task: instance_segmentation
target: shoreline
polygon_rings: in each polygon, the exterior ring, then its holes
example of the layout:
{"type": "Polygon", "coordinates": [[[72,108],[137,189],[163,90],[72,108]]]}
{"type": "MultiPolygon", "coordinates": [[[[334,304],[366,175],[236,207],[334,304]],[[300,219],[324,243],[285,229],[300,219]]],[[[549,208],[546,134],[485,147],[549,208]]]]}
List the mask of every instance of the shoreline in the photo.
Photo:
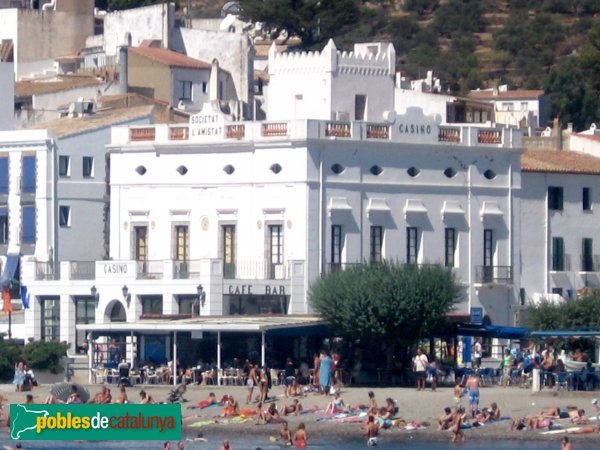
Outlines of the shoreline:
{"type": "MultiPolygon", "coordinates": [[[[399,408],[398,416],[408,423],[415,421],[431,423],[427,428],[409,431],[395,427],[380,431],[380,437],[386,441],[398,442],[408,440],[450,441],[450,431],[437,431],[437,420],[446,406],[454,407],[453,388],[440,386],[437,391],[418,391],[414,388],[376,387],[342,387],[341,395],[347,405],[367,404],[369,390],[373,390],[379,405],[384,404],[387,397],[395,399],[399,408]]],[[[227,393],[233,395],[240,404],[240,408],[255,409],[257,404],[244,405],[247,389],[241,386],[202,386],[190,385],[184,395],[188,402],[182,404],[183,434],[188,437],[201,432],[205,435],[236,435],[245,434],[260,438],[278,435],[280,424],[256,425],[256,418],[252,416],[242,424],[229,420],[225,423],[208,423],[221,413],[222,407],[216,406],[203,409],[188,409],[187,406],[193,405],[206,398],[209,392],[214,392],[218,400],[227,393]],[[201,427],[194,427],[193,423],[200,423],[201,427]]],[[[492,402],[497,402],[504,417],[519,417],[537,413],[550,406],[566,407],[573,406],[585,409],[589,415],[595,415],[595,407],[591,403],[592,398],[600,397],[600,392],[563,391],[559,392],[545,389],[539,392],[513,387],[488,386],[481,389],[481,407],[487,406],[492,402]]],[[[600,441],[599,433],[581,435],[560,433],[552,434],[541,434],[539,430],[508,431],[511,421],[505,420],[465,430],[466,440],[495,440],[512,441],[531,440],[558,441],[567,434],[572,441],[584,440],[600,441]]],[[[291,414],[285,417],[293,431],[301,421],[305,423],[309,436],[318,436],[339,440],[362,440],[362,423],[342,423],[335,421],[317,421],[325,415],[311,412],[296,416],[291,414]]],[[[42,403],[49,392],[52,385],[43,385],[30,392],[15,393],[13,384],[2,384],[0,388],[0,393],[9,400],[4,404],[24,402],[25,394],[33,393],[35,403],[42,403]]],[[[142,388],[157,401],[163,401],[173,387],[162,385],[141,385],[127,388],[128,398],[134,402],[138,401],[138,393],[142,388]]],[[[333,397],[310,394],[298,398],[306,409],[313,407],[324,410],[333,397]]],[[[292,398],[283,398],[283,386],[274,386],[269,393],[278,406],[291,403],[292,398]]],[[[560,419],[554,422],[566,428],[576,427],[567,419],[560,419]]],[[[101,390],[101,385],[85,385],[92,395],[101,390]]],[[[118,390],[117,385],[109,385],[115,399],[118,390]]],[[[469,406],[464,398],[462,406],[469,406]]]]}

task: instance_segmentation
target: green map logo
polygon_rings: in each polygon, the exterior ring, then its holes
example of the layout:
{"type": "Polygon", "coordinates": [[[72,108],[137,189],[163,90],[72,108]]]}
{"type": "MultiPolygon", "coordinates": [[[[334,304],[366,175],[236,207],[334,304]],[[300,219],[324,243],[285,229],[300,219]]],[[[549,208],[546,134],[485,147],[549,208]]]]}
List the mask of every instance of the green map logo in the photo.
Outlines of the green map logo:
{"type": "Polygon", "coordinates": [[[25,404],[10,404],[10,438],[15,440],[181,440],[181,406],[177,404],[173,405],[157,404],[148,405],[130,404],[101,405],[89,404],[57,404],[47,405],[25,404]]]}

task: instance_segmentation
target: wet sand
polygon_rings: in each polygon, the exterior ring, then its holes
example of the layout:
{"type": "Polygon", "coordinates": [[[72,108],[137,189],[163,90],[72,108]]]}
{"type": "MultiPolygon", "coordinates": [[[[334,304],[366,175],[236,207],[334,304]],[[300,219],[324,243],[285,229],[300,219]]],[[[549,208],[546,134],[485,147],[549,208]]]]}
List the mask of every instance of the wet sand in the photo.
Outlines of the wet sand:
{"type": "MultiPolygon", "coordinates": [[[[396,427],[380,432],[387,440],[422,439],[450,439],[449,431],[437,431],[437,420],[446,406],[454,407],[453,388],[441,387],[434,393],[430,390],[418,391],[414,388],[360,387],[343,387],[341,393],[346,405],[354,406],[368,403],[368,391],[373,389],[379,406],[384,405],[387,397],[396,399],[399,409],[398,416],[408,423],[415,421],[431,423],[427,428],[409,431],[396,427]]],[[[241,386],[202,386],[190,385],[184,396],[189,402],[183,404],[184,430],[191,434],[201,432],[208,436],[213,432],[232,435],[247,434],[263,436],[273,436],[278,434],[279,424],[256,425],[256,417],[242,423],[206,423],[213,420],[220,422],[221,407],[215,406],[203,409],[187,409],[188,405],[193,405],[206,398],[209,392],[214,392],[218,400],[227,393],[233,395],[238,401],[241,408],[255,408],[257,404],[245,405],[247,389],[241,386]],[[193,427],[193,423],[202,423],[202,427],[193,427]]],[[[498,403],[503,416],[518,417],[537,413],[549,406],[567,407],[573,406],[585,409],[589,415],[595,415],[595,407],[591,403],[592,398],[600,397],[600,392],[582,392],[543,390],[539,392],[513,387],[506,388],[493,386],[481,388],[480,407],[488,406],[494,401],[498,403]]],[[[317,413],[309,413],[298,416],[286,416],[291,429],[295,429],[300,422],[305,422],[309,434],[339,438],[360,436],[362,424],[331,421],[317,421],[325,415],[317,413]]],[[[543,435],[538,431],[509,431],[509,420],[464,430],[468,439],[530,439],[537,440],[544,439],[558,441],[564,434],[543,435]]],[[[157,401],[164,401],[172,386],[149,385],[127,388],[130,401],[139,402],[139,391],[143,388],[157,401]]],[[[325,410],[332,397],[310,393],[306,396],[298,397],[305,409],[314,406],[325,410]]],[[[0,393],[11,402],[24,402],[26,393],[16,393],[13,385],[0,385],[0,393]]],[[[278,405],[291,404],[292,398],[283,398],[283,386],[274,386],[269,395],[278,405]]],[[[33,389],[34,402],[42,402],[49,393],[51,385],[44,385],[33,389]]],[[[599,434],[570,435],[571,440],[588,439],[600,441],[599,434]]],[[[562,419],[554,422],[566,428],[575,426],[567,419],[562,419]]],[[[99,385],[87,385],[92,396],[101,389],[99,385]]],[[[119,391],[117,385],[109,385],[114,399],[119,391]]],[[[468,409],[468,400],[464,396],[461,403],[468,409]]]]}

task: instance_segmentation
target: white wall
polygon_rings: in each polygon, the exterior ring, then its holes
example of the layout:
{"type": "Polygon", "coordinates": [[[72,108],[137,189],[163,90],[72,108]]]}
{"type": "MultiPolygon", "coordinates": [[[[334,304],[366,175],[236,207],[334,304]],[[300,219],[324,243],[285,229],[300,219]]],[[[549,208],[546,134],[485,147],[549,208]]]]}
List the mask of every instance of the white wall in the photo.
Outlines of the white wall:
{"type": "Polygon", "coordinates": [[[0,90],[0,130],[9,130],[13,129],[14,92],[14,71],[13,64],[11,63],[0,62],[0,86],[3,86],[0,90]]]}
{"type": "Polygon", "coordinates": [[[439,117],[442,123],[447,123],[447,103],[454,101],[456,97],[448,96],[441,94],[436,94],[397,88],[394,90],[395,102],[395,111],[399,114],[405,114],[408,108],[417,106],[423,110],[423,114],[428,116],[439,117]]]}
{"type": "Polygon", "coordinates": [[[577,290],[585,286],[586,278],[589,285],[600,286],[600,278],[598,273],[581,273],[582,238],[593,238],[593,255],[600,255],[600,239],[598,235],[598,223],[600,211],[600,177],[595,175],[586,175],[562,173],[539,173],[523,172],[522,209],[527,213],[520,215],[523,247],[522,254],[522,287],[526,289],[527,298],[531,299],[535,293],[548,294],[552,292],[552,288],[562,288],[565,296],[567,289],[577,290]],[[551,271],[553,237],[563,237],[566,271],[556,272],[551,271]],[[547,210],[547,192],[548,186],[562,186],[564,195],[564,209],[560,211],[547,210]],[[591,211],[583,211],[582,206],[582,187],[591,188],[592,207],[591,211]]]}
{"type": "Polygon", "coordinates": [[[106,15],[104,21],[104,48],[107,55],[118,55],[118,47],[128,44],[127,39],[127,35],[131,35],[131,46],[136,47],[144,40],[153,39],[162,40],[166,49],[169,47],[169,36],[174,24],[174,4],[170,4],[166,5],[160,4],[120,11],[111,12],[106,15]]]}

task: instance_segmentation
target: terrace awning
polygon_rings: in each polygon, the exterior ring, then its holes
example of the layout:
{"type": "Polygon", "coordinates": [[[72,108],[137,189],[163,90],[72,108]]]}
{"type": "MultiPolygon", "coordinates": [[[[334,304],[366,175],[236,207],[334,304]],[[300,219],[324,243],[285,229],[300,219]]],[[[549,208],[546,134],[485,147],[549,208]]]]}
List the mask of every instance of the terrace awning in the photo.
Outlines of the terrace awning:
{"type": "Polygon", "coordinates": [[[531,333],[531,337],[552,338],[558,338],[581,337],[600,337],[600,330],[549,330],[547,331],[536,331],[531,333]]]}
{"type": "Polygon", "coordinates": [[[520,339],[529,334],[528,329],[521,327],[500,326],[490,325],[457,324],[457,334],[463,336],[471,336],[495,338],[506,339],[520,339]]]}

